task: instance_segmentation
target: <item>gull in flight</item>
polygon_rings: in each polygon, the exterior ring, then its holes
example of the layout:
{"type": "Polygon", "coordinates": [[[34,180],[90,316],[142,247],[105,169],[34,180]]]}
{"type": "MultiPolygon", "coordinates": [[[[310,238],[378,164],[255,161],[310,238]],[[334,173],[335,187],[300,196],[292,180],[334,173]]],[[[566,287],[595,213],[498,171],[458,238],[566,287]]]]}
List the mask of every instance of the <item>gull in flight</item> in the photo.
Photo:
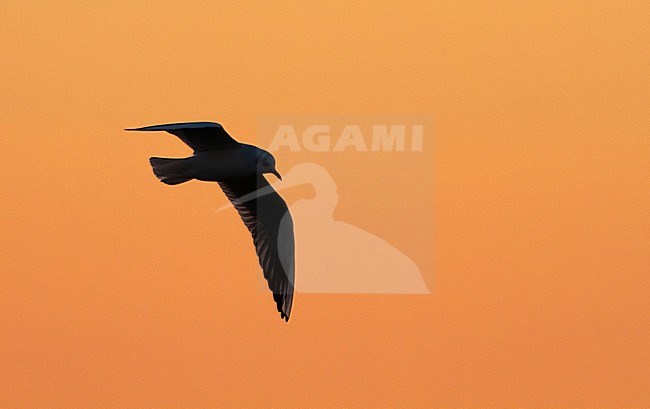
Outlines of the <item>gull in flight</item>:
{"type": "Polygon", "coordinates": [[[211,122],[187,122],[125,129],[129,131],[165,131],[178,137],[195,152],[192,156],[185,158],[163,158],[153,157],[149,159],[155,175],[161,182],[170,185],[176,185],[194,179],[211,182],[217,182],[227,197],[236,209],[252,236],[259,262],[282,319],[288,322],[291,312],[294,288],[295,252],[293,222],[286,203],[273,189],[262,174],[270,173],[281,179],[281,176],[275,168],[275,158],[268,152],[255,146],[239,143],[230,136],[220,124],[211,122]],[[260,189],[264,189],[265,194],[261,195],[254,194],[260,189]]]}

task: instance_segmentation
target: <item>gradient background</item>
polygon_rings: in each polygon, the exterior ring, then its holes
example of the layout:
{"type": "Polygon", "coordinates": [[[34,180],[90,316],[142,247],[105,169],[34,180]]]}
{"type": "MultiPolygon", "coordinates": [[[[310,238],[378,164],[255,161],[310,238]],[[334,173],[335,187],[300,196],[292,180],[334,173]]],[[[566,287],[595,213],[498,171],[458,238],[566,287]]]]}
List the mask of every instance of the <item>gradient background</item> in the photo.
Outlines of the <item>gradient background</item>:
{"type": "Polygon", "coordinates": [[[650,407],[650,279],[650,140],[650,6],[648,2],[557,2],[337,3],[87,2],[2,2],[0,9],[0,156],[0,408],[419,407],[650,407]],[[352,179],[340,184],[364,197],[388,196],[368,207],[343,197],[335,215],[383,236],[410,254],[435,253],[434,273],[426,277],[432,296],[359,296],[297,295],[293,320],[287,326],[277,318],[268,294],[257,291],[256,262],[247,232],[233,213],[212,213],[224,198],[212,185],[193,183],[173,189],[154,181],[146,159],[153,154],[183,157],[188,150],[168,134],[128,135],[121,128],[181,120],[219,120],[239,139],[252,141],[260,114],[432,114],[435,119],[435,178],[427,180],[436,200],[435,231],[405,231],[400,222],[428,209],[415,205],[398,214],[395,195],[382,188],[419,176],[407,171],[376,173],[367,188],[352,179]]]}

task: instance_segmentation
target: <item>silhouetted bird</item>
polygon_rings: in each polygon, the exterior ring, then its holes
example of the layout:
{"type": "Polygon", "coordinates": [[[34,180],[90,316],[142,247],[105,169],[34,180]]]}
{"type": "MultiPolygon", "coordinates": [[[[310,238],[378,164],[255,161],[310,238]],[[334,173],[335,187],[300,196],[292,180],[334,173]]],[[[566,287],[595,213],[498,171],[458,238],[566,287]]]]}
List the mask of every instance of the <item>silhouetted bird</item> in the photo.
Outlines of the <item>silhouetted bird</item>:
{"type": "Polygon", "coordinates": [[[154,173],[164,184],[175,185],[194,179],[218,183],[241,217],[252,236],[261,267],[282,318],[288,321],[291,313],[294,289],[295,250],[293,224],[290,213],[284,200],[273,190],[271,194],[247,196],[249,200],[237,201],[242,197],[263,188],[267,191],[272,188],[262,174],[271,173],[282,179],[275,167],[275,159],[269,152],[254,146],[240,143],[234,140],[219,123],[207,122],[189,122],[125,129],[129,131],[165,131],[178,137],[195,151],[191,157],[177,159],[152,157],[150,161],[154,173]]]}

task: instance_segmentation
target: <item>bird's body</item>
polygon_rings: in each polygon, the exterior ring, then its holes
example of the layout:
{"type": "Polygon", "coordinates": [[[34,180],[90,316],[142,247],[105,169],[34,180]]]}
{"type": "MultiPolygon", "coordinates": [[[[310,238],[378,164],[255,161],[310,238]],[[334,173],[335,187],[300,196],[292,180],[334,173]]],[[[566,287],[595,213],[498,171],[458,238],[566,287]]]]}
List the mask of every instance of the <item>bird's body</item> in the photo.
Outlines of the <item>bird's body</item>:
{"type": "Polygon", "coordinates": [[[282,318],[288,321],[292,307],[294,284],[294,246],[293,223],[288,209],[283,199],[273,190],[264,177],[263,173],[272,173],[279,177],[279,173],[275,170],[275,160],[271,154],[255,146],[238,143],[228,135],[221,125],[209,122],[193,122],[189,123],[166,124],[126,130],[145,131],[164,131],[174,134],[194,150],[194,154],[186,158],[167,158],[151,157],[150,162],[154,173],[163,183],[174,185],[186,182],[193,179],[210,182],[217,182],[237,210],[252,236],[259,261],[282,318]],[[251,193],[255,192],[260,188],[271,189],[272,193],[253,197],[244,201],[238,201],[243,196],[251,197],[251,193]]]}
{"type": "Polygon", "coordinates": [[[209,181],[216,182],[238,178],[244,176],[257,175],[257,157],[260,153],[260,149],[254,146],[242,144],[241,147],[231,149],[200,152],[194,155],[190,159],[190,167],[192,176],[196,179],[203,181],[209,181]]]}
{"type": "Polygon", "coordinates": [[[257,174],[257,157],[264,151],[254,146],[242,144],[239,146],[218,150],[200,151],[189,157],[180,159],[160,158],[155,157],[150,160],[155,173],[164,183],[173,184],[177,183],[168,183],[166,179],[187,181],[193,179],[209,182],[216,182],[250,176],[257,174]]]}

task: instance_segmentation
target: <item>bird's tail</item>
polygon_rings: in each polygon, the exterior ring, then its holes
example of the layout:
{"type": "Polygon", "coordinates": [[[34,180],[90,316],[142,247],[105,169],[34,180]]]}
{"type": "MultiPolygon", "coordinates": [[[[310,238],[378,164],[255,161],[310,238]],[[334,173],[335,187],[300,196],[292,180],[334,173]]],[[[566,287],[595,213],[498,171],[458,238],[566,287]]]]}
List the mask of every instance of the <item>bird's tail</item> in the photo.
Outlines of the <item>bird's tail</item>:
{"type": "Polygon", "coordinates": [[[192,179],[191,177],[187,177],[186,173],[189,167],[187,162],[187,158],[179,159],[165,158],[151,157],[149,160],[155,175],[161,182],[170,185],[174,185],[186,182],[192,179]]]}

